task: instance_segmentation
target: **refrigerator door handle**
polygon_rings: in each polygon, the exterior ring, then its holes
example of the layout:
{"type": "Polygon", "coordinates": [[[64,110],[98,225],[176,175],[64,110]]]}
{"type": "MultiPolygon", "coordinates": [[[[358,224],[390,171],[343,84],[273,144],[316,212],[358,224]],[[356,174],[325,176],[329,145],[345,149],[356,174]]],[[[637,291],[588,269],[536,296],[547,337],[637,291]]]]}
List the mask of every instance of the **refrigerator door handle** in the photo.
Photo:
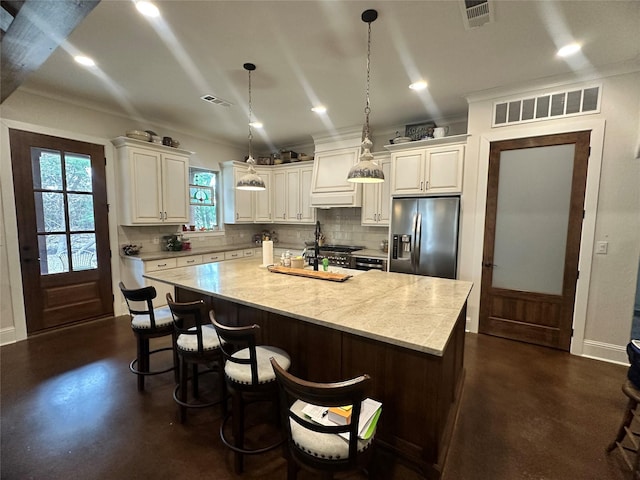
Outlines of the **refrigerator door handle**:
{"type": "Polygon", "coordinates": [[[411,266],[414,273],[417,266],[416,251],[416,240],[417,224],[419,213],[415,212],[412,223],[413,224],[412,228],[411,247],[410,260],[411,258],[411,266]]]}
{"type": "Polygon", "coordinates": [[[415,236],[415,255],[416,260],[415,265],[416,269],[419,270],[420,264],[421,249],[421,245],[422,239],[421,240],[422,230],[422,214],[418,212],[417,223],[416,221],[415,231],[416,235],[415,236]]]}

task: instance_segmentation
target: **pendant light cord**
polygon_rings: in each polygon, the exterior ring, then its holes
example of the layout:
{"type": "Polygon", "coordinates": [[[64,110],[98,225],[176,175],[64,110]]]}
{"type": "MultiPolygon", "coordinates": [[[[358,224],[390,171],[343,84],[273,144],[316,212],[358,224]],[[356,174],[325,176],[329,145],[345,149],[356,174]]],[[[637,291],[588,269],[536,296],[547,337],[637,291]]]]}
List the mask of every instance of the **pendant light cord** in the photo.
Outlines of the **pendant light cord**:
{"type": "Polygon", "coordinates": [[[367,66],[366,89],[366,103],[364,111],[365,115],[365,137],[369,137],[369,115],[371,111],[370,106],[370,66],[371,62],[370,58],[371,46],[371,22],[368,22],[368,30],[367,53],[367,66]]]}
{"type": "Polygon", "coordinates": [[[249,158],[252,158],[252,130],[251,126],[252,120],[252,99],[251,76],[251,70],[248,70],[248,92],[249,96],[248,101],[249,99],[249,124],[248,128],[249,132],[248,134],[249,152],[249,158]]]}

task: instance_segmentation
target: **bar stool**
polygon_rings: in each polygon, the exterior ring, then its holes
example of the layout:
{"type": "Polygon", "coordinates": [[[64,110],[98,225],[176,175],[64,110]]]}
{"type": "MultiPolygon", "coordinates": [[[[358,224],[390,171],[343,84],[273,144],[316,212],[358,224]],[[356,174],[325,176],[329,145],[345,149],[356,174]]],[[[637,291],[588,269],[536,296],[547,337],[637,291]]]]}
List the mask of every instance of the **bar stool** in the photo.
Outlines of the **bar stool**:
{"type": "Polygon", "coordinates": [[[223,371],[223,358],[218,337],[212,325],[203,321],[207,318],[207,311],[203,300],[184,303],[174,302],[171,294],[167,293],[166,297],[169,309],[173,317],[173,327],[176,333],[176,351],[179,359],[178,382],[174,390],[173,397],[179,408],[179,417],[181,424],[186,421],[186,408],[207,408],[221,403],[223,415],[227,413],[227,399],[226,386],[223,371]],[[199,376],[208,373],[217,373],[219,382],[220,398],[207,402],[196,401],[199,397],[199,376]],[[192,401],[188,400],[189,367],[191,367],[192,401]],[[208,369],[200,371],[199,365],[205,365],[208,369]]]}
{"type": "Polygon", "coordinates": [[[375,430],[365,439],[359,438],[359,422],[362,403],[371,380],[369,375],[362,375],[345,381],[333,383],[319,383],[307,381],[296,377],[281,368],[276,359],[272,358],[271,363],[280,387],[280,411],[287,438],[287,480],[296,480],[300,468],[316,473],[327,479],[332,479],[335,473],[356,470],[365,470],[372,457],[375,430]],[[302,409],[308,404],[328,409],[333,406],[352,405],[351,421],[344,425],[330,422],[323,424],[318,423],[307,416],[302,409]],[[342,437],[346,432],[349,436],[347,441],[342,437]]]}
{"type": "Polygon", "coordinates": [[[622,391],[628,398],[627,406],[623,416],[623,419],[615,439],[606,449],[608,453],[617,448],[621,452],[622,457],[633,473],[633,478],[637,480],[640,479],[640,445],[638,439],[640,433],[632,431],[632,424],[634,419],[640,420],[640,413],[637,408],[640,401],[640,390],[637,389],[629,379],[622,387],[622,391]],[[629,442],[624,442],[626,437],[629,442]]]}
{"type": "Polygon", "coordinates": [[[138,391],[144,391],[145,376],[165,373],[173,370],[177,382],[177,367],[178,361],[176,353],[173,347],[160,348],[150,351],[150,339],[172,335],[172,346],[175,340],[172,316],[168,307],[154,309],[152,301],[157,295],[154,287],[150,286],[134,289],[127,289],[122,281],[118,284],[127,304],[131,320],[131,326],[137,342],[137,356],[129,365],[130,370],[138,376],[138,391]],[[162,370],[150,370],[150,358],[153,354],[169,350],[173,350],[173,366],[162,370]]]}
{"type": "Polygon", "coordinates": [[[210,310],[210,319],[218,335],[225,360],[224,370],[227,386],[232,397],[232,409],[225,417],[220,427],[220,436],[223,443],[234,452],[234,465],[236,473],[242,473],[244,465],[244,455],[265,453],[281,445],[284,440],[280,435],[277,441],[269,445],[252,449],[245,448],[244,442],[245,428],[245,406],[249,403],[260,401],[272,401],[277,408],[278,401],[276,377],[270,362],[271,357],[276,358],[278,362],[284,369],[288,369],[290,365],[290,356],[283,350],[273,346],[256,345],[256,332],[260,327],[256,325],[241,327],[230,327],[222,325],[215,320],[214,313],[210,310]],[[225,427],[230,417],[232,421],[232,429],[233,441],[228,440],[225,434],[225,427]]]}

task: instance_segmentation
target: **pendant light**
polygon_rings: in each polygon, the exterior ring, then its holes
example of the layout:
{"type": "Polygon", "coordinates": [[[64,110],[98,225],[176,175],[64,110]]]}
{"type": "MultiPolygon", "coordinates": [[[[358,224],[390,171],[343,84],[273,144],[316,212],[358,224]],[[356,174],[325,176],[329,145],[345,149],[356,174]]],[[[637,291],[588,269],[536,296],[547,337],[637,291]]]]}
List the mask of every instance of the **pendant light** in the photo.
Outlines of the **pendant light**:
{"type": "Polygon", "coordinates": [[[251,73],[257,67],[251,63],[245,63],[243,66],[248,72],[249,112],[249,132],[248,136],[249,150],[249,155],[246,162],[248,165],[248,172],[239,179],[237,183],[236,188],[240,190],[259,191],[266,189],[265,183],[261,177],[257,175],[254,167],[255,161],[252,155],[252,118],[251,73]]]}
{"type": "Polygon", "coordinates": [[[370,101],[370,68],[371,46],[371,23],[377,19],[378,14],[376,10],[370,9],[363,12],[361,16],[362,21],[368,24],[367,57],[366,99],[365,112],[364,138],[361,145],[362,151],[359,161],[356,165],[351,168],[348,174],[347,181],[355,183],[379,183],[384,182],[384,174],[380,166],[376,163],[370,150],[373,144],[369,138],[369,127],[370,101]]]}

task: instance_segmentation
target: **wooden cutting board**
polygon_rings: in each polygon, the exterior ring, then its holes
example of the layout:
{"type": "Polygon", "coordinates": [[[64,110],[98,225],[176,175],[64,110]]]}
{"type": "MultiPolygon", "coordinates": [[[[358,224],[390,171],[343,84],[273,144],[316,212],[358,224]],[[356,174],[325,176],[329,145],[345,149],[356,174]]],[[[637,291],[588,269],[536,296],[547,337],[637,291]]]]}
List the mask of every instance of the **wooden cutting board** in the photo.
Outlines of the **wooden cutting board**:
{"type": "Polygon", "coordinates": [[[342,274],[331,272],[309,270],[303,269],[278,266],[271,266],[267,269],[272,272],[305,277],[325,280],[337,282],[343,282],[352,277],[352,275],[342,274]]]}

